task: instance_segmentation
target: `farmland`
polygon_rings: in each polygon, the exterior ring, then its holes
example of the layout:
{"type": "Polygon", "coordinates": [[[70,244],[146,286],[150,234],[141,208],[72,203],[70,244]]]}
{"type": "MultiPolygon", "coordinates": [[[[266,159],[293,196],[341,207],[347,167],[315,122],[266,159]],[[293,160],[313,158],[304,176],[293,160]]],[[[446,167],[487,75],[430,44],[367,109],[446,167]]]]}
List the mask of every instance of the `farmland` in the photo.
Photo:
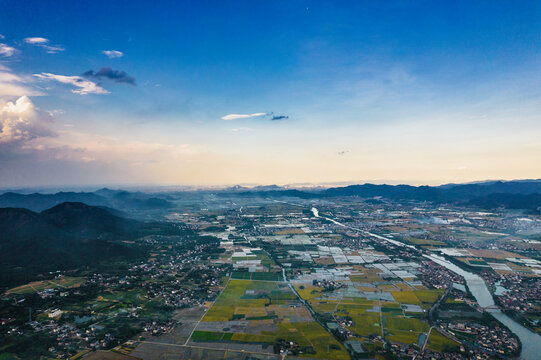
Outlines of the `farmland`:
{"type": "MultiPolygon", "coordinates": [[[[516,354],[519,345],[515,337],[482,310],[468,291],[463,278],[422,255],[435,252],[453,259],[454,263],[480,268],[492,290],[497,291],[505,306],[524,308],[524,322],[531,321],[531,328],[537,329],[536,297],[538,286],[536,260],[517,251],[457,246],[456,240],[447,235],[443,219],[433,223],[415,212],[433,209],[396,211],[391,204],[383,213],[376,209],[379,205],[335,202],[315,204],[322,212],[354,227],[341,226],[313,215],[310,203],[288,204],[249,199],[235,198],[204,209],[190,206],[170,217],[188,224],[197,242],[185,244],[182,237],[144,237],[151,250],[148,259],[121,269],[111,266],[110,273],[87,270],[57,275],[11,289],[5,294],[21,301],[38,301],[32,324],[38,329],[54,329],[73,341],[64,347],[63,354],[75,355],[91,345],[102,352],[82,356],[129,356],[145,360],[176,358],[277,359],[284,358],[337,359],[418,357],[416,359],[440,358],[441,353],[459,359],[471,357],[486,358],[482,348],[469,346],[467,341],[483,333],[485,350],[501,346],[506,356],[516,354]],[[373,234],[382,234],[418,246],[401,248],[359,230],[369,226],[373,234]],[[79,338],[80,329],[85,329],[86,343],[79,338]],[[518,293],[524,301],[514,300],[518,293]]],[[[21,322],[28,316],[28,309],[6,301],[2,319],[10,322],[9,314],[16,308],[21,322]]],[[[471,232],[499,241],[505,237],[458,226],[451,233],[466,236],[471,232]]],[[[31,349],[45,355],[49,348],[31,349]]],[[[476,237],[471,241],[477,244],[485,240],[476,237]]],[[[8,323],[6,329],[19,325],[8,323]]],[[[16,336],[8,339],[16,344],[16,336]]]]}
{"type": "Polygon", "coordinates": [[[348,355],[343,346],[318,324],[307,309],[299,302],[295,295],[284,282],[275,282],[240,280],[232,279],[225,289],[205,315],[190,340],[191,342],[228,341],[246,343],[259,343],[265,346],[272,346],[278,341],[294,342],[297,346],[299,356],[317,357],[339,359],[347,359],[348,355]]]}

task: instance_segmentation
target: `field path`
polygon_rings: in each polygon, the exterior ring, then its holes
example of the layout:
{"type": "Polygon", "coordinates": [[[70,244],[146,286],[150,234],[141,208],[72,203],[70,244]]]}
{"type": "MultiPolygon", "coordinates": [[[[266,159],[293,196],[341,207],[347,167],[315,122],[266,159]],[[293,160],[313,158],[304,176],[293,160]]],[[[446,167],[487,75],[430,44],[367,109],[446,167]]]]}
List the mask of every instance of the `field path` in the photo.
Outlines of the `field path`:
{"type": "Polygon", "coordinates": [[[224,351],[224,355],[230,352],[246,354],[262,355],[268,357],[273,357],[277,358],[279,355],[268,353],[252,351],[244,350],[231,349],[227,349],[211,347],[202,346],[190,344],[191,345],[181,344],[163,343],[161,342],[144,340],[140,343],[145,344],[151,344],[159,346],[169,347],[173,347],[190,348],[207,350],[220,351],[224,351]]]}
{"type": "Polygon", "coordinates": [[[380,323],[382,340],[386,339],[385,338],[384,333],[384,328],[382,311],[382,307],[381,300],[380,291],[378,288],[378,301],[379,309],[380,323]]]}
{"type": "Polygon", "coordinates": [[[231,279],[232,273],[233,272],[231,272],[229,277],[223,288],[218,296],[214,299],[209,307],[204,313],[199,320],[195,325],[190,334],[187,338],[186,343],[185,341],[184,345],[187,345],[196,329],[199,325],[202,320],[206,314],[208,310],[210,310],[216,301],[222,294],[225,290],[231,279]]]}

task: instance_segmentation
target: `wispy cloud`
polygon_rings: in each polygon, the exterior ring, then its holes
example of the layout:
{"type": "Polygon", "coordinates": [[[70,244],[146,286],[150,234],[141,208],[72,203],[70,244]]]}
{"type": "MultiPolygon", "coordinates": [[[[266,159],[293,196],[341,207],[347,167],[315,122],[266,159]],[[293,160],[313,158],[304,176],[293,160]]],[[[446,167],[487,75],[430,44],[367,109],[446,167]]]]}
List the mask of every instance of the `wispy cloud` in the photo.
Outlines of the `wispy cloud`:
{"type": "Polygon", "coordinates": [[[231,131],[236,132],[244,132],[253,131],[253,129],[248,127],[237,127],[239,128],[235,128],[231,129],[231,131]]]}
{"type": "Polygon", "coordinates": [[[124,56],[124,53],[120,51],[114,50],[106,50],[102,51],[102,53],[111,59],[118,58],[120,58],[124,56]]]}
{"type": "Polygon", "coordinates": [[[124,71],[118,70],[114,70],[109,67],[103,67],[97,72],[92,71],[94,70],[89,70],[83,74],[84,77],[98,80],[107,79],[111,80],[118,83],[123,83],[127,84],[136,85],[136,80],[134,77],[130,76],[124,71]]]}
{"type": "Polygon", "coordinates": [[[60,52],[65,50],[66,49],[59,45],[50,45],[50,40],[42,37],[28,37],[24,39],[26,43],[44,48],[47,52],[52,54],[60,52]]]}
{"type": "Polygon", "coordinates": [[[55,46],[44,45],[42,46],[45,50],[46,48],[47,53],[49,53],[54,54],[65,50],[66,49],[62,47],[57,45],[55,46]]]}
{"type": "Polygon", "coordinates": [[[0,43],[0,55],[4,56],[5,57],[10,57],[14,55],[17,51],[18,50],[13,47],[3,43],[0,43]]]}
{"type": "Polygon", "coordinates": [[[59,75],[48,73],[42,73],[40,74],[33,74],[38,78],[44,80],[54,80],[65,84],[69,84],[78,88],[71,91],[77,94],[83,95],[92,94],[108,94],[109,92],[97,84],[89,80],[87,80],[79,76],[71,76],[59,75]]]}
{"type": "Polygon", "coordinates": [[[251,114],[229,114],[221,117],[222,120],[232,120],[246,118],[258,117],[268,115],[265,113],[253,113],[251,114]]]}
{"type": "Polygon", "coordinates": [[[261,112],[262,113],[242,114],[229,114],[221,117],[222,120],[228,120],[245,119],[259,117],[263,117],[265,120],[276,121],[284,120],[289,119],[289,115],[276,115],[272,112],[265,113],[261,112]]]}

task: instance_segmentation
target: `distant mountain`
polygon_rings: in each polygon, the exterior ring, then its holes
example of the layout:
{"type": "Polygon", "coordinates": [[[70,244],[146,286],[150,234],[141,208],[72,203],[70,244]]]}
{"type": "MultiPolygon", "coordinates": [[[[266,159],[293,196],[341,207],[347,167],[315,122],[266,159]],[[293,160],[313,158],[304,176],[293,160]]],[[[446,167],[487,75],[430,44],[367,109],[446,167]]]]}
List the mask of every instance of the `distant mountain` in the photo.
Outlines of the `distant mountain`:
{"type": "Polygon", "coordinates": [[[249,196],[270,197],[296,197],[306,199],[320,197],[321,195],[304,191],[292,189],[286,190],[271,190],[259,191],[249,190],[237,193],[236,195],[244,196],[249,197],[249,196]]]}
{"type": "Polygon", "coordinates": [[[379,196],[391,199],[408,199],[434,201],[461,201],[491,194],[528,194],[541,193],[541,180],[536,180],[532,181],[510,181],[508,182],[496,181],[488,183],[456,185],[440,187],[400,185],[376,185],[372,184],[354,185],[343,187],[329,188],[322,193],[326,196],[348,196],[371,197],[379,196]]]}
{"type": "Polygon", "coordinates": [[[164,199],[156,197],[150,196],[147,194],[140,192],[130,192],[123,190],[112,190],[106,188],[96,191],[95,193],[104,197],[107,199],[112,207],[120,209],[145,210],[166,209],[173,207],[172,203],[164,199]]]}
{"type": "Polygon", "coordinates": [[[516,181],[492,181],[484,183],[468,184],[450,184],[443,186],[381,185],[370,184],[354,185],[342,187],[334,187],[321,191],[310,191],[277,189],[270,191],[262,191],[255,189],[244,191],[238,194],[245,196],[276,197],[295,197],[307,199],[314,198],[339,197],[357,197],[366,199],[375,198],[384,198],[394,200],[406,200],[427,201],[437,203],[446,203],[468,205],[473,205],[481,207],[501,207],[513,209],[524,209],[532,211],[541,206],[541,202],[536,195],[541,194],[541,180],[520,180],[516,181]]]}
{"type": "Polygon", "coordinates": [[[252,189],[254,191],[272,191],[283,190],[283,188],[277,185],[264,185],[260,186],[257,186],[252,189]]]}
{"type": "Polygon", "coordinates": [[[0,208],[0,286],[12,285],[30,280],[40,273],[95,264],[113,258],[133,258],[142,255],[141,250],[124,245],[119,240],[132,240],[145,231],[146,224],[133,220],[122,218],[114,215],[106,209],[75,202],[65,202],[41,213],[19,208],[0,208]]]}
{"type": "Polygon", "coordinates": [[[258,191],[266,191],[283,190],[283,188],[277,185],[262,185],[251,187],[247,187],[239,185],[235,185],[235,186],[228,187],[223,190],[226,192],[236,192],[253,191],[251,192],[258,191]]]}
{"type": "Polygon", "coordinates": [[[109,207],[124,211],[150,210],[167,209],[173,207],[172,203],[164,199],[152,196],[139,192],[131,192],[119,190],[112,190],[106,188],[93,192],[60,192],[53,194],[41,194],[37,193],[29,194],[21,194],[12,192],[8,192],[0,195],[0,207],[8,207],[25,208],[34,211],[42,211],[64,202],[81,202],[88,205],[109,207]]]}
{"type": "Polygon", "coordinates": [[[368,198],[373,197],[384,197],[390,199],[394,199],[430,201],[442,200],[443,195],[442,191],[436,188],[428,186],[421,186],[417,187],[408,185],[383,185],[365,184],[363,185],[353,185],[344,187],[330,188],[322,192],[322,195],[327,196],[356,196],[368,198]]]}
{"type": "Polygon", "coordinates": [[[64,202],[82,202],[89,205],[98,206],[108,206],[109,202],[104,197],[94,193],[76,192],[59,192],[55,194],[45,194],[35,193],[27,195],[11,192],[0,195],[0,207],[26,208],[35,211],[40,211],[47,209],[64,202]]]}
{"type": "Polygon", "coordinates": [[[475,198],[469,201],[468,204],[487,209],[505,208],[510,209],[524,209],[537,214],[541,214],[541,194],[531,194],[527,195],[521,194],[492,194],[475,198]]]}
{"type": "Polygon", "coordinates": [[[450,183],[438,186],[436,187],[441,188],[449,188],[458,186],[469,185],[492,185],[496,183],[537,183],[541,182],[541,179],[523,179],[519,180],[492,180],[476,181],[465,183],[450,183]]]}
{"type": "Polygon", "coordinates": [[[496,181],[484,183],[458,185],[447,188],[444,190],[448,196],[456,198],[461,197],[466,199],[473,197],[485,196],[491,194],[521,194],[525,195],[530,194],[541,194],[541,180],[532,180],[530,181],[496,181]]]}

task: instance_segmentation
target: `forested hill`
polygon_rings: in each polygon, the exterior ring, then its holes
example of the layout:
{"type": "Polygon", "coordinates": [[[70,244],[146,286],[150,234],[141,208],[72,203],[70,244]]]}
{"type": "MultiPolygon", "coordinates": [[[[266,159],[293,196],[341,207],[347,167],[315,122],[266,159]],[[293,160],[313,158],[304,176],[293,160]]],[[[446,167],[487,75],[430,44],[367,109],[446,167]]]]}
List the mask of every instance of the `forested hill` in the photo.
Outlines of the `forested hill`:
{"type": "Polygon", "coordinates": [[[140,248],[126,245],[125,240],[132,240],[149,233],[161,233],[166,234],[175,232],[175,228],[168,223],[149,224],[116,216],[108,209],[75,202],[66,202],[39,213],[20,208],[0,208],[0,286],[19,283],[32,279],[35,275],[46,272],[74,268],[89,264],[94,265],[102,261],[114,258],[133,259],[143,255],[140,248]]]}

